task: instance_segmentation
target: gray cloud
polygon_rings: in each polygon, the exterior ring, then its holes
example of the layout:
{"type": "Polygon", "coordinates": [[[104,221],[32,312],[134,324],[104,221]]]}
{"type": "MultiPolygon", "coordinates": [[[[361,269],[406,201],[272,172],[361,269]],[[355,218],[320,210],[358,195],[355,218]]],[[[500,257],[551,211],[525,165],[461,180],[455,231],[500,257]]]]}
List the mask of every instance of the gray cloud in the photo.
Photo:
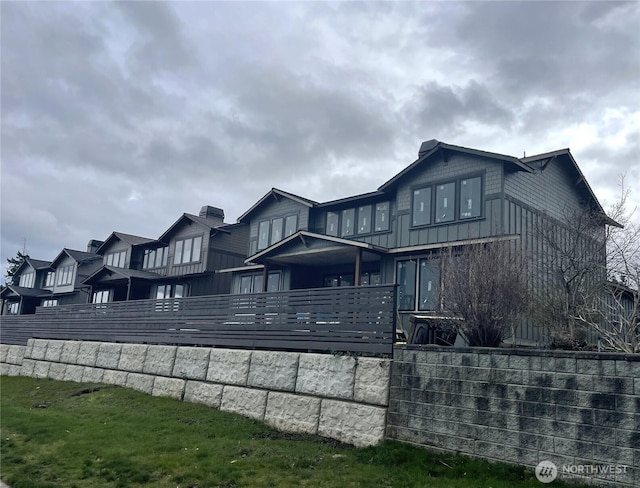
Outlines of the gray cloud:
{"type": "Polygon", "coordinates": [[[570,147],[597,194],[614,194],[617,174],[628,170],[630,185],[640,187],[639,162],[640,63],[639,4],[615,2],[398,2],[284,3],[238,2],[114,3],[2,2],[1,62],[2,178],[2,262],[26,241],[32,256],[51,260],[63,246],[82,248],[90,238],[106,238],[113,229],[155,238],[185,212],[196,212],[204,203],[224,207],[228,221],[233,221],[273,186],[321,201],[373,190],[415,159],[421,141],[435,137],[446,142],[515,155],[570,147]]]}

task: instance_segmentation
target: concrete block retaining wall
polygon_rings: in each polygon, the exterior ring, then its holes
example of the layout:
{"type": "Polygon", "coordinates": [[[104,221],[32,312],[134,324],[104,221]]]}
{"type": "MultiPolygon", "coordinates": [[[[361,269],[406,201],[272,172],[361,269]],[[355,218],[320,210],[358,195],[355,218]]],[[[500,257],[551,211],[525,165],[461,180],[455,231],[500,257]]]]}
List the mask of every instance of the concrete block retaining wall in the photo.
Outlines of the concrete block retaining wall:
{"type": "Polygon", "coordinates": [[[391,360],[387,359],[270,351],[226,350],[214,348],[31,339],[26,346],[0,344],[0,374],[83,382],[99,382],[131,388],[156,396],[165,396],[203,404],[265,422],[281,430],[321,435],[358,446],[374,445],[383,440],[385,433],[391,360]]]}
{"type": "Polygon", "coordinates": [[[568,478],[584,474],[586,480],[621,486],[640,486],[640,355],[470,348],[456,349],[433,346],[404,346],[395,349],[392,369],[387,430],[388,437],[415,444],[498,461],[504,461],[534,467],[541,461],[552,461],[558,468],[560,477],[568,478]],[[594,476],[591,466],[598,466],[608,472],[594,476]],[[617,468],[610,472],[611,464],[617,468]]]}

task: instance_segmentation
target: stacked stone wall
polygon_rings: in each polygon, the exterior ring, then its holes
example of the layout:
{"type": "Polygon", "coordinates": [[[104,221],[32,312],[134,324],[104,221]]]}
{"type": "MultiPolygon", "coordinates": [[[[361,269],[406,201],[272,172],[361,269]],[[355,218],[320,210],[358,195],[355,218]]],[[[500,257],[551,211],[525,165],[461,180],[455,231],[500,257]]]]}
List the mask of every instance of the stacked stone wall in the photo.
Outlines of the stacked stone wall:
{"type": "Polygon", "coordinates": [[[221,410],[236,413],[265,422],[281,430],[321,435],[358,446],[374,445],[384,439],[390,370],[390,359],[385,359],[289,352],[233,350],[214,348],[31,339],[26,346],[0,345],[0,373],[4,375],[19,375],[68,381],[107,383],[135,389],[154,396],[166,396],[190,402],[202,403],[221,410]]]}
{"type": "Polygon", "coordinates": [[[387,436],[398,440],[496,461],[504,461],[534,467],[542,461],[551,461],[557,466],[561,477],[626,486],[640,486],[640,355],[633,355],[511,349],[457,349],[434,346],[406,346],[395,349],[392,367],[387,436]],[[602,472],[593,474],[594,467],[602,472]]]}

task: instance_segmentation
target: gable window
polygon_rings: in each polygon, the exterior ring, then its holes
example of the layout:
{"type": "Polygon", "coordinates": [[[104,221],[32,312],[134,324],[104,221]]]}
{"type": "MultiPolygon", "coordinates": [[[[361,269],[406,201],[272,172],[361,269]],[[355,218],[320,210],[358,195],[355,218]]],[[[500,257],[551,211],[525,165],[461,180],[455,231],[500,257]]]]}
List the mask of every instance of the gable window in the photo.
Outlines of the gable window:
{"type": "Polygon", "coordinates": [[[389,230],[389,202],[377,203],[375,209],[375,231],[378,232],[385,231],[389,230]]]}
{"type": "Polygon", "coordinates": [[[273,218],[271,225],[271,237],[270,241],[272,245],[273,244],[282,240],[283,224],[283,217],[273,218]]]}
{"type": "Polygon", "coordinates": [[[168,247],[163,247],[155,249],[148,249],[144,251],[143,264],[143,269],[166,267],[168,259],[168,247]]]}
{"type": "Polygon", "coordinates": [[[427,187],[425,188],[417,189],[413,191],[412,212],[412,222],[413,226],[418,226],[431,224],[431,187],[427,187]]]}
{"type": "Polygon", "coordinates": [[[436,186],[436,206],[435,204],[436,213],[435,222],[438,223],[454,221],[455,215],[455,182],[453,182],[436,186]]]}
{"type": "Polygon", "coordinates": [[[106,303],[111,302],[112,294],[112,290],[100,290],[95,292],[94,291],[92,298],[92,303],[97,304],[106,303]]]}
{"type": "Polygon", "coordinates": [[[176,241],[173,264],[185,264],[195,262],[199,262],[201,259],[202,236],[195,237],[176,241]]]}
{"type": "Polygon", "coordinates": [[[326,220],[326,235],[337,237],[338,235],[339,218],[339,214],[335,212],[328,212],[326,220]]]}
{"type": "Polygon", "coordinates": [[[106,265],[113,266],[113,267],[126,268],[125,264],[127,253],[126,249],[124,251],[112,253],[106,255],[106,265]]]}
{"type": "Polygon", "coordinates": [[[357,234],[366,234],[371,232],[371,213],[372,209],[371,205],[366,205],[358,208],[358,227],[357,234]]]}
{"type": "Polygon", "coordinates": [[[57,282],[58,286],[70,285],[73,283],[74,275],[74,265],[68,265],[60,268],[56,270],[57,282]]]}
{"type": "Polygon", "coordinates": [[[51,271],[46,273],[45,285],[46,287],[50,287],[54,286],[55,282],[55,272],[51,271]]]}
{"type": "Polygon", "coordinates": [[[354,236],[355,220],[355,209],[347,209],[342,211],[342,231],[341,236],[345,237],[354,236]]]}
{"type": "Polygon", "coordinates": [[[32,288],[34,287],[35,279],[35,273],[33,272],[28,272],[21,275],[20,278],[19,282],[19,286],[27,288],[32,288]]]}
{"type": "Polygon", "coordinates": [[[42,306],[45,307],[53,307],[58,305],[58,300],[56,299],[45,299],[44,301],[43,299],[42,306]]]}
{"type": "Polygon", "coordinates": [[[481,216],[481,210],[482,180],[480,176],[468,179],[464,179],[460,181],[460,202],[459,204],[460,212],[459,219],[465,219],[472,218],[481,216]]]}
{"type": "Polygon", "coordinates": [[[258,250],[266,249],[269,245],[269,230],[270,222],[267,220],[259,222],[258,233],[258,250]]]}
{"type": "Polygon", "coordinates": [[[284,236],[285,238],[290,236],[294,234],[297,230],[297,215],[290,215],[285,217],[285,225],[284,236]]]}

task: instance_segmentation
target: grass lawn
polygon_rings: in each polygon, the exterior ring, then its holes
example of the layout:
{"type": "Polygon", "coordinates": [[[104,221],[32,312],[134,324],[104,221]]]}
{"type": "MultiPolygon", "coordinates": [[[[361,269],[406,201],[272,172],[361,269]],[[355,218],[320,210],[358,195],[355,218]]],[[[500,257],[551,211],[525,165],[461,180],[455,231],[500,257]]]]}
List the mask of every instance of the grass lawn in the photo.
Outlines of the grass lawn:
{"type": "Polygon", "coordinates": [[[108,385],[86,384],[22,377],[0,377],[1,478],[13,488],[39,487],[198,487],[403,487],[542,487],[531,470],[431,452],[388,440],[377,447],[358,449],[319,437],[279,433],[262,423],[200,405],[151,396],[132,390],[108,385]]]}

